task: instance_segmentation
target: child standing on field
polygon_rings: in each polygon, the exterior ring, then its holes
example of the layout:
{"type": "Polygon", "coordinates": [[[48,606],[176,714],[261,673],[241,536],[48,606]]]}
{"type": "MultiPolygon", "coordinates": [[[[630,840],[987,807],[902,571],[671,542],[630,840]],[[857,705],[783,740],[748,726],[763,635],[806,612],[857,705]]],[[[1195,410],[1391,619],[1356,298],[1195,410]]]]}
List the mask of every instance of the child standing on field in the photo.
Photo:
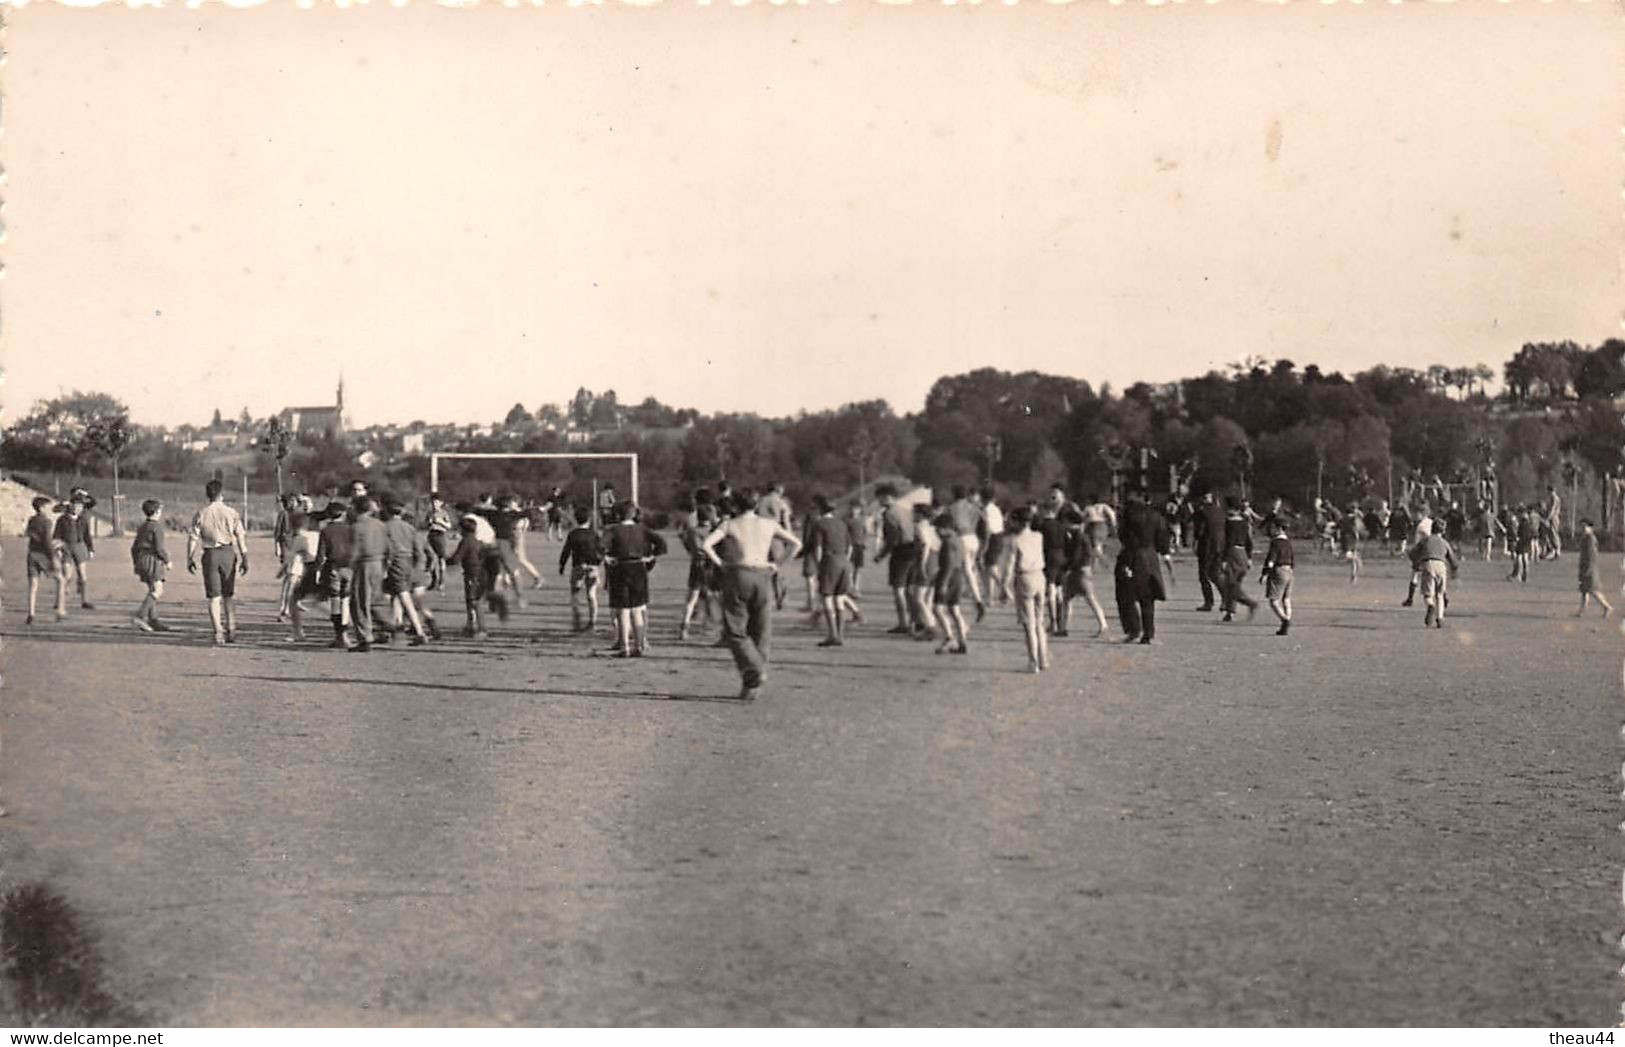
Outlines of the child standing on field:
{"type": "Polygon", "coordinates": [[[131,554],[135,575],[146,585],[147,593],[131,622],[144,632],[168,631],[168,627],[157,618],[156,607],[162,595],[165,575],[170,562],[164,542],[164,534],[161,522],[163,506],[159,500],[147,499],[141,506],[145,519],[137,530],[131,546],[131,554]]]}
{"type": "Polygon", "coordinates": [[[940,542],[937,558],[937,568],[933,583],[933,603],[935,615],[941,626],[942,634],[936,653],[968,654],[968,628],[959,606],[962,594],[969,586],[963,538],[952,514],[945,512],[937,516],[933,524],[940,542]]]}
{"type": "Polygon", "coordinates": [[[58,621],[65,619],[66,581],[55,536],[55,523],[50,512],[53,500],[46,496],[36,496],[31,503],[35,513],[28,521],[25,531],[27,538],[27,573],[28,583],[26,624],[31,625],[34,621],[38,590],[41,579],[48,578],[54,580],[56,587],[55,614],[58,621]]]}
{"type": "Polygon", "coordinates": [[[86,514],[88,508],[80,493],[76,491],[65,505],[62,514],[57,520],[53,535],[58,549],[64,584],[70,571],[75,576],[81,609],[94,610],[94,604],[90,602],[88,590],[88,565],[94,558],[94,542],[90,519],[86,514]]]}
{"type": "Polygon", "coordinates": [[[1266,601],[1281,622],[1277,635],[1288,635],[1292,616],[1292,604],[1291,599],[1293,580],[1294,550],[1283,518],[1277,517],[1271,523],[1270,543],[1265,558],[1261,580],[1265,586],[1266,601]]]}
{"type": "Polygon", "coordinates": [[[1574,617],[1583,617],[1590,598],[1594,598],[1601,607],[1605,619],[1612,613],[1612,607],[1602,594],[1598,576],[1598,566],[1599,544],[1590,519],[1583,517],[1580,521],[1579,558],[1578,578],[1580,597],[1580,606],[1574,617]]]}
{"type": "Polygon", "coordinates": [[[656,558],[668,550],[661,536],[641,523],[637,506],[629,501],[615,506],[618,522],[606,531],[604,537],[604,558],[608,568],[608,586],[611,608],[616,614],[617,640],[610,652],[626,657],[642,657],[648,650],[647,623],[648,573],[656,558]]]}
{"type": "Polygon", "coordinates": [[[1347,511],[1338,522],[1338,532],[1343,558],[1349,563],[1349,581],[1352,585],[1357,581],[1363,562],[1360,546],[1361,536],[1361,515],[1357,504],[1351,503],[1347,511]]]}
{"type": "Polygon", "coordinates": [[[560,575],[570,566],[569,579],[573,625],[576,632],[594,630],[598,616],[599,567],[603,560],[602,544],[598,532],[590,526],[591,512],[586,506],[577,506],[574,510],[576,525],[566,536],[558,565],[560,575]],[[583,621],[583,603],[587,615],[583,621]]]}

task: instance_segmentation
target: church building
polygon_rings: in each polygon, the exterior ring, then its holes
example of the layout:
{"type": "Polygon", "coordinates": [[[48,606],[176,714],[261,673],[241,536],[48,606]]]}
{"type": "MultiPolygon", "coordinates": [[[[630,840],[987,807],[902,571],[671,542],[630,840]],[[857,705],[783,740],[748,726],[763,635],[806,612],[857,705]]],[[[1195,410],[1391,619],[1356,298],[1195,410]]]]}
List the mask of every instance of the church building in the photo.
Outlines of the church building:
{"type": "Polygon", "coordinates": [[[344,385],[341,374],[337,387],[335,405],[329,406],[286,407],[279,414],[282,425],[296,435],[308,433],[318,435],[325,434],[335,439],[341,439],[348,429],[344,415],[344,385]]]}

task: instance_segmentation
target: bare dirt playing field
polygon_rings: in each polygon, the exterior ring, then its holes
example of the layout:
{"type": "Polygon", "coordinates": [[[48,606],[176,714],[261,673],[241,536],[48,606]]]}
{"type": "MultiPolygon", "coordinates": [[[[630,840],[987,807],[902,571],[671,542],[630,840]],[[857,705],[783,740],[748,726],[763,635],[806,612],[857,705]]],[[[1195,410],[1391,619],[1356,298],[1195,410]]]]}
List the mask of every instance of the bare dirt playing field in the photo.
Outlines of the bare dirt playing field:
{"type": "MultiPolygon", "coordinates": [[[[803,615],[781,615],[768,691],[746,706],[725,652],[673,639],[681,561],[656,570],[654,655],[639,662],[594,656],[607,637],[572,638],[560,582],[484,644],[454,639],[428,649],[355,654],[288,645],[275,622],[268,545],[256,543],[242,645],[210,648],[198,580],[174,575],[167,615],[187,633],[148,637],[126,622],[139,594],[122,548],[99,560],[98,610],[23,630],[21,550],[5,542],[4,883],[44,881],[75,905],[100,944],[110,992],[163,1024],[1291,1024],[1600,1025],[1613,1022],[1618,991],[1620,636],[1613,621],[1574,621],[1574,560],[1539,565],[1529,586],[1503,582],[1504,565],[1467,564],[1445,631],[1423,630],[1420,610],[1402,610],[1398,562],[1374,555],[1357,587],[1333,564],[1301,569],[1295,633],[1278,639],[1267,609],[1250,625],[1201,614],[1188,558],[1162,616],[1163,648],[1107,646],[1078,628],[1056,647],[1056,672],[1030,678],[1010,611],[998,608],[974,634],[969,658],[935,658],[929,645],[883,635],[890,613],[879,599],[844,650],[819,650],[803,615]]],[[[436,596],[444,622],[461,624],[449,593],[436,596]]]]}

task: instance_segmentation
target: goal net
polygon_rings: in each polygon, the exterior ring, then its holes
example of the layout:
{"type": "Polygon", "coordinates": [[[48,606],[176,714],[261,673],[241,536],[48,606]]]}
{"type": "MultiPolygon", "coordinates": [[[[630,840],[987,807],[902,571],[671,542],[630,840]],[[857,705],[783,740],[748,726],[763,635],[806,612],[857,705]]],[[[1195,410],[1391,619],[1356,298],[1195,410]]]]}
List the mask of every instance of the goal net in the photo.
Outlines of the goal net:
{"type": "Polygon", "coordinates": [[[585,506],[592,512],[595,524],[609,522],[600,518],[608,505],[639,500],[638,454],[632,453],[586,452],[521,453],[481,452],[430,454],[430,489],[439,492],[447,503],[473,502],[482,494],[516,494],[525,506],[538,506],[549,501],[561,501],[565,507],[585,506]]]}

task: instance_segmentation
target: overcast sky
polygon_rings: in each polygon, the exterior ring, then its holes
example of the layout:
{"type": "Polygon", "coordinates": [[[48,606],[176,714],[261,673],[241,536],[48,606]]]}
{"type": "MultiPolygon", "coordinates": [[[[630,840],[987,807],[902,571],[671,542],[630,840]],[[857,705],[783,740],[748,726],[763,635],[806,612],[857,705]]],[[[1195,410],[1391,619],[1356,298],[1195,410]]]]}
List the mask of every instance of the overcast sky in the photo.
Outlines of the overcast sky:
{"type": "Polygon", "coordinates": [[[1116,385],[1197,374],[1249,354],[1351,370],[1375,365],[1500,364],[1526,340],[1600,341],[1620,331],[1625,56],[1617,14],[1607,3],[1138,6],[891,7],[850,0],[838,6],[564,9],[80,10],[37,2],[7,15],[3,328],[7,419],[69,387],[108,391],[128,401],[138,422],[172,423],[328,401],[342,368],[354,422],[499,419],[514,402],[566,401],[578,386],[698,408],[780,414],[878,397],[915,411],[935,377],[980,366],[1054,371],[1116,385]]]}

